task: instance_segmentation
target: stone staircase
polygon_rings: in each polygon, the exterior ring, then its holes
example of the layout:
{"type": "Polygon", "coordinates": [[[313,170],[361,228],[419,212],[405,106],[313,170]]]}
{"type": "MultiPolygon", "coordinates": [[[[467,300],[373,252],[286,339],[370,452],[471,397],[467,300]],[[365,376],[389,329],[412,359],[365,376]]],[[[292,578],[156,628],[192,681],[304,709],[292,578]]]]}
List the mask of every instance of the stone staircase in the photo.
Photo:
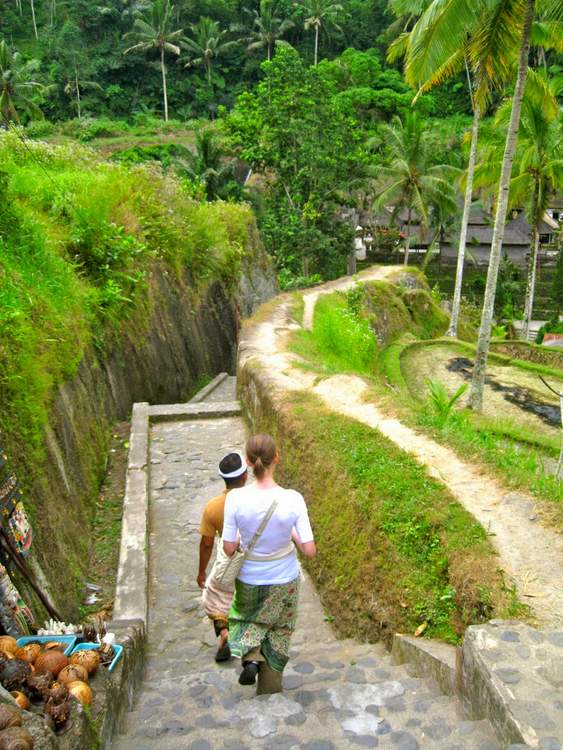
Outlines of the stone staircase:
{"type": "MultiPolygon", "coordinates": [[[[243,446],[246,426],[238,415],[173,420],[172,412],[166,420],[150,426],[149,595],[148,644],[145,676],[122,733],[113,740],[115,750],[289,750],[293,748],[324,750],[365,747],[399,750],[498,750],[500,746],[488,721],[471,721],[463,716],[460,703],[454,697],[442,695],[436,684],[410,675],[408,666],[398,666],[383,646],[337,639],[325,618],[319,598],[307,577],[303,582],[297,631],[293,640],[291,658],[284,675],[284,694],[255,697],[253,688],[238,685],[239,663],[214,664],[215,640],[212,627],[200,608],[200,591],[195,582],[199,542],[198,525],[204,503],[223,489],[217,474],[218,461],[229,450],[243,446]]],[[[226,378],[205,396],[203,403],[216,404],[218,414],[225,415],[224,405],[235,400],[235,378],[226,378]]]]}

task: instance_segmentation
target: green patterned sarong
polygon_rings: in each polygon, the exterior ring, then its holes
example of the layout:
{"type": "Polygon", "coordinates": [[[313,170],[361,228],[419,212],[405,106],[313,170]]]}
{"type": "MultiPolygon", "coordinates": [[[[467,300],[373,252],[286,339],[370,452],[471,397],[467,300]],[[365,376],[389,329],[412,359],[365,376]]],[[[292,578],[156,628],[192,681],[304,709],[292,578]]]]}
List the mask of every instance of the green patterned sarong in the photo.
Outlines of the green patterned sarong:
{"type": "Polygon", "coordinates": [[[282,672],[289,658],[290,641],[295,627],[296,621],[300,578],[286,584],[254,585],[236,581],[235,593],[229,615],[229,643],[232,655],[241,659],[254,648],[259,648],[270,667],[275,671],[282,672]]]}

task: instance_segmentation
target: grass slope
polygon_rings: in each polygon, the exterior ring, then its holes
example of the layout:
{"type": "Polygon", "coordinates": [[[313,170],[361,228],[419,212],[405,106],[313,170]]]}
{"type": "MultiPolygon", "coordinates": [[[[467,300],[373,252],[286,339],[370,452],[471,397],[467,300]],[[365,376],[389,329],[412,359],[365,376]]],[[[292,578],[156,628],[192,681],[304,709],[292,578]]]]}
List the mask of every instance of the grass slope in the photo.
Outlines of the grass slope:
{"type": "Polygon", "coordinates": [[[281,447],[283,480],[303,492],[308,502],[320,553],[309,567],[320,588],[323,601],[340,634],[374,639],[390,637],[395,631],[411,632],[426,622],[426,634],[456,643],[467,625],[497,616],[514,616],[519,610],[512,591],[506,590],[487,533],[457,501],[412,458],[375,430],[348,418],[329,412],[314,395],[300,393],[287,399],[278,424],[262,425],[275,431],[281,447]]]}

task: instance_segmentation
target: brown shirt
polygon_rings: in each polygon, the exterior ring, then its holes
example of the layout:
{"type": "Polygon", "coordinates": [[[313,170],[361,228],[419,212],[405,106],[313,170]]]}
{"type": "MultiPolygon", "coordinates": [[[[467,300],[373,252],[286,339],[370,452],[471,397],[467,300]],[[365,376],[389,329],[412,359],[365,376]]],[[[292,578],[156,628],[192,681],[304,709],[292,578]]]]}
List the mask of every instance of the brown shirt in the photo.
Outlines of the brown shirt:
{"type": "Polygon", "coordinates": [[[223,531],[224,517],[225,502],[227,494],[227,489],[219,495],[208,502],[205,507],[202,515],[199,532],[203,536],[210,537],[221,536],[223,531]]]}

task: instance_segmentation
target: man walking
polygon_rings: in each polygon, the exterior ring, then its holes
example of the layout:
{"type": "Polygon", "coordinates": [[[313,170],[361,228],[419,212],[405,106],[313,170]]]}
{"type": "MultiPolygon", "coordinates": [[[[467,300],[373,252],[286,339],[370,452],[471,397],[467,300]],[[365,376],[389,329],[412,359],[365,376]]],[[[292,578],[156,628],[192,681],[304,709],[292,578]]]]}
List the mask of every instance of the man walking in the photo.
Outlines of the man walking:
{"type": "Polygon", "coordinates": [[[242,487],[246,484],[248,474],[246,462],[240,453],[234,452],[226,455],[219,464],[219,475],[225,480],[225,490],[219,495],[208,502],[203,511],[200,527],[201,540],[199,552],[199,566],[197,578],[197,583],[203,591],[202,598],[202,604],[206,613],[213,623],[216,635],[219,640],[215,661],[220,662],[227,661],[230,657],[230,649],[228,643],[228,615],[234,591],[227,591],[217,586],[212,576],[207,580],[206,572],[212,553],[216,536],[221,537],[223,530],[225,499],[231,489],[242,487]]]}

